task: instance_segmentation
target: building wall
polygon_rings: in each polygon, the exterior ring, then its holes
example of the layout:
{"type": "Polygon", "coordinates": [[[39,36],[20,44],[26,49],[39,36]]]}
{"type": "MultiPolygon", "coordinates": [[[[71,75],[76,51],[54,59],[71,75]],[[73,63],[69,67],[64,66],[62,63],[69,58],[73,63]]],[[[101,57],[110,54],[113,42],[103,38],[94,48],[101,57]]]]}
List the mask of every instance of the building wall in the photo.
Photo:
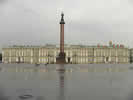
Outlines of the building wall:
{"type": "MultiPolygon", "coordinates": [[[[65,47],[66,58],[66,62],[68,62],[68,58],[70,58],[70,62],[73,64],[85,64],[102,63],[129,63],[130,59],[129,53],[129,49],[128,48],[124,48],[118,47],[117,48],[111,47],[99,47],[75,46],[67,46],[69,47],[65,47]]],[[[44,47],[18,47],[4,48],[2,49],[3,63],[31,63],[31,64],[35,63],[39,63],[43,64],[48,63],[56,63],[56,57],[58,56],[59,52],[59,48],[55,46],[46,46],[44,47]]],[[[132,54],[133,56],[133,51],[132,54]]]]}
{"type": "Polygon", "coordinates": [[[104,47],[106,48],[95,48],[94,51],[94,63],[128,63],[129,61],[129,50],[126,48],[110,48],[104,47]]]}

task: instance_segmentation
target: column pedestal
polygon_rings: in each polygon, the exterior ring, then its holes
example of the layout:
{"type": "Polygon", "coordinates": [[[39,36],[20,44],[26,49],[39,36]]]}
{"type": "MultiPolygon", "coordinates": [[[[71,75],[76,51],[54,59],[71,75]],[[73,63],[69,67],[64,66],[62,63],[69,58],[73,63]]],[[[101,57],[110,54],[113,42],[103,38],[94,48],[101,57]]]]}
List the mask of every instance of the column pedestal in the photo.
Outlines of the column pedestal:
{"type": "Polygon", "coordinates": [[[64,53],[59,53],[59,57],[56,58],[56,64],[66,64],[66,59],[65,61],[66,54],[64,53]]]}

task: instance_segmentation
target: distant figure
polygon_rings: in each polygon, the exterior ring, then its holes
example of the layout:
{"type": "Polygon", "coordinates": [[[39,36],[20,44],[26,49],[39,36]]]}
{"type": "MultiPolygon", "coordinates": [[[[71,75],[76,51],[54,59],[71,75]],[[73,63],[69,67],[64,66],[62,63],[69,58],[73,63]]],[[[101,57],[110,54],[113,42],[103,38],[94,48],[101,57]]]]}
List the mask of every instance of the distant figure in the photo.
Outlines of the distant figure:
{"type": "Polygon", "coordinates": [[[35,66],[39,66],[41,64],[35,63],[35,66]]]}
{"type": "Polygon", "coordinates": [[[49,64],[47,63],[44,65],[47,66],[49,64]]]}

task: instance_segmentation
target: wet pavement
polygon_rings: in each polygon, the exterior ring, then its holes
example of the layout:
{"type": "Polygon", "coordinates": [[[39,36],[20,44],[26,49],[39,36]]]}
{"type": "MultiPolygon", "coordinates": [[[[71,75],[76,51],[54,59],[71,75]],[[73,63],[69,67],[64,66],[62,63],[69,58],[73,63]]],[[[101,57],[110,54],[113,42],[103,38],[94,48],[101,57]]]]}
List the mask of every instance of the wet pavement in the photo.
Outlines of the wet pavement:
{"type": "Polygon", "coordinates": [[[39,65],[39,66],[28,64],[0,64],[0,100],[133,100],[133,68],[132,70],[133,65],[131,64],[100,64],[78,65],[51,65],[39,65]]]}

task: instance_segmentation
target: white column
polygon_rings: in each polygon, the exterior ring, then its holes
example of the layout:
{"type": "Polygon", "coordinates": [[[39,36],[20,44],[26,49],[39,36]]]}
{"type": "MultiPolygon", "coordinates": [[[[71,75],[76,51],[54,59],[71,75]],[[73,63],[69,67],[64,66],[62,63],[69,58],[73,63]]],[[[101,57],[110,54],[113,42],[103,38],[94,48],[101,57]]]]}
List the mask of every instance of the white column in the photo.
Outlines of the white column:
{"type": "Polygon", "coordinates": [[[9,56],[11,56],[11,49],[9,52],[9,56]]]}
{"type": "Polygon", "coordinates": [[[31,65],[33,62],[33,58],[31,58],[31,65]]]}
{"type": "Polygon", "coordinates": [[[117,49],[116,51],[116,56],[118,56],[117,49]]]}
{"type": "MultiPolygon", "coordinates": [[[[39,57],[40,57],[40,48],[39,50],[39,57]]],[[[40,58],[39,58],[39,62],[40,62],[40,58]]]]}
{"type": "Polygon", "coordinates": [[[116,57],[116,63],[118,63],[118,57],[116,57]]]}
{"type": "Polygon", "coordinates": [[[96,56],[96,51],[94,51],[94,56],[96,56]]]}
{"type": "Polygon", "coordinates": [[[3,58],[5,55],[4,51],[3,50],[2,52],[3,58]]]}
{"type": "Polygon", "coordinates": [[[18,57],[16,57],[16,62],[18,62],[18,57]]]}
{"type": "Polygon", "coordinates": [[[103,48],[104,53],[103,51],[104,55],[105,56],[106,49],[105,51],[103,48]]]}
{"type": "Polygon", "coordinates": [[[3,50],[2,53],[2,62],[4,63],[5,54],[3,50]]]}
{"type": "Polygon", "coordinates": [[[40,62],[40,56],[39,58],[39,64],[40,62]]]}
{"type": "Polygon", "coordinates": [[[111,48],[110,50],[110,58],[111,56],[111,48]]]}
{"type": "Polygon", "coordinates": [[[9,57],[9,63],[11,63],[11,57],[9,57]]]}

